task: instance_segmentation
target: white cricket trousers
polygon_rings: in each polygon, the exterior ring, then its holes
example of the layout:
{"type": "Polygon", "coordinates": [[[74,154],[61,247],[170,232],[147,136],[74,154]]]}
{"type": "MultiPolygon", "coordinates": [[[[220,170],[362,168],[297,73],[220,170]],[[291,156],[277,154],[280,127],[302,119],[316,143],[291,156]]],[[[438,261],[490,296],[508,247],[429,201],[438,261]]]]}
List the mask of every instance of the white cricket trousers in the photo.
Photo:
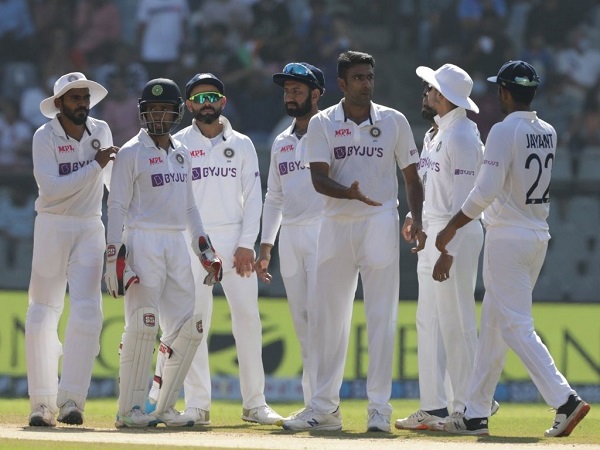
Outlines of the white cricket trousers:
{"type": "MultiPolygon", "coordinates": [[[[265,379],[262,358],[262,329],[258,305],[258,286],[256,272],[249,277],[240,277],[233,267],[233,256],[240,238],[241,226],[230,226],[215,230],[207,230],[213,245],[223,264],[223,277],[221,284],[231,312],[231,326],[236,346],[239,369],[240,386],[243,408],[250,409],[266,404],[264,393],[265,379]]],[[[210,411],[211,397],[211,384],[208,348],[209,334],[213,305],[213,288],[202,284],[207,272],[201,266],[198,258],[195,254],[192,258],[192,270],[196,287],[196,313],[202,312],[205,338],[201,342],[184,383],[186,408],[199,408],[210,411]]]]}
{"type": "Polygon", "coordinates": [[[85,218],[39,213],[35,219],[34,242],[31,277],[29,288],[29,306],[26,319],[25,334],[28,389],[32,408],[39,404],[45,404],[54,411],[69,399],[75,401],[80,408],[84,407],[90,383],[95,358],[99,352],[99,339],[102,327],[101,284],[105,246],[104,227],[99,217],[85,218]],[[62,346],[58,333],[58,324],[63,311],[68,283],[70,310],[62,346]],[[63,354],[60,386],[58,382],[59,357],[63,354]]]}
{"type": "Polygon", "coordinates": [[[556,409],[566,402],[569,396],[575,392],[564,377],[557,369],[553,359],[535,331],[532,316],[532,292],[545,258],[549,237],[548,233],[515,227],[493,227],[487,229],[485,241],[484,254],[483,279],[486,290],[482,307],[480,331],[466,414],[468,418],[489,417],[494,393],[504,366],[506,354],[509,348],[513,350],[524,364],[532,380],[548,405],[556,409]]]}
{"type": "Polygon", "coordinates": [[[452,411],[464,412],[470,375],[474,361],[477,342],[477,320],[474,294],[480,253],[483,243],[483,231],[481,223],[477,220],[470,223],[458,231],[462,236],[461,245],[454,258],[448,279],[442,282],[435,281],[432,277],[434,267],[440,255],[435,245],[435,237],[445,224],[429,225],[425,231],[428,237],[424,249],[418,253],[418,263],[417,267],[419,286],[419,290],[416,319],[418,342],[418,358],[420,399],[421,409],[427,411],[450,407],[452,411]],[[449,400],[443,383],[447,372],[454,398],[449,400]]]}
{"type": "Polygon", "coordinates": [[[310,406],[319,413],[333,413],[340,404],[340,389],[342,384],[352,322],[352,313],[359,273],[362,281],[367,329],[369,363],[367,374],[368,410],[374,409],[385,415],[390,415],[392,410],[389,401],[391,395],[392,369],[399,298],[399,222],[397,210],[393,209],[360,218],[345,219],[324,217],[318,239],[316,287],[314,305],[317,322],[315,340],[316,368],[317,372],[315,389],[310,406]]]}
{"type": "Polygon", "coordinates": [[[309,299],[314,298],[317,264],[317,242],[320,226],[320,221],[315,223],[294,225],[281,225],[279,240],[279,250],[280,272],[282,277],[295,330],[300,344],[302,361],[302,387],[305,406],[309,406],[316,375],[312,360],[315,353],[314,337],[315,333],[315,316],[314,306],[309,309],[309,299]]]}

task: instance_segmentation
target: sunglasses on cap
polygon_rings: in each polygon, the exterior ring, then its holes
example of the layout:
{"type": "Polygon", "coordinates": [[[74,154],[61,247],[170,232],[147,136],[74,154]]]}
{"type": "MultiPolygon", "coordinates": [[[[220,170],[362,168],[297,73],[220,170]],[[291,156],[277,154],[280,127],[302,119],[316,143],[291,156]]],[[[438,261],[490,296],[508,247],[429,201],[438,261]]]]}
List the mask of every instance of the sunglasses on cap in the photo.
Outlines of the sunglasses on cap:
{"type": "Polygon", "coordinates": [[[213,103],[218,101],[225,96],[217,92],[202,92],[194,95],[189,98],[189,100],[195,103],[202,104],[207,100],[211,103],[213,103]]]}
{"type": "Polygon", "coordinates": [[[313,81],[319,86],[319,81],[311,70],[305,66],[299,63],[288,63],[283,69],[283,73],[289,75],[296,75],[309,78],[313,81]]]}

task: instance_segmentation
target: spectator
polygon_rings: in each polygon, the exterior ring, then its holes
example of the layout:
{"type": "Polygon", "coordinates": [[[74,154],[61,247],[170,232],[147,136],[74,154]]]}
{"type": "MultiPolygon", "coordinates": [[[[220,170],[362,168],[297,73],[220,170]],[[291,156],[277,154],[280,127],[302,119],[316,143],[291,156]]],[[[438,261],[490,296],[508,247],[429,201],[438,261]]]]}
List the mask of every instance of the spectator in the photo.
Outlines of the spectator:
{"type": "Polygon", "coordinates": [[[11,59],[34,59],[36,46],[34,41],[35,33],[35,29],[27,1],[22,0],[4,0],[0,2],[0,55],[11,55],[11,59]]]}
{"type": "Polygon", "coordinates": [[[89,65],[97,65],[109,59],[111,49],[118,46],[121,30],[119,8],[114,0],[80,0],[77,4],[74,16],[74,38],[73,58],[78,68],[85,69],[89,65]]]}
{"type": "Polygon", "coordinates": [[[109,61],[97,67],[95,73],[97,81],[104,85],[110,85],[114,78],[121,78],[127,91],[133,94],[137,97],[148,81],[148,73],[144,65],[137,61],[136,56],[129,45],[120,41],[118,45],[114,46],[112,55],[109,61]]]}
{"type": "Polygon", "coordinates": [[[13,169],[31,167],[31,145],[32,129],[30,125],[19,117],[18,104],[14,101],[5,99],[0,102],[0,167],[13,169]]]}
{"type": "Polygon", "coordinates": [[[35,215],[34,206],[34,199],[27,190],[19,186],[13,186],[7,189],[7,195],[0,196],[0,236],[5,240],[6,248],[6,254],[1,256],[6,258],[7,267],[11,268],[15,267],[17,263],[17,256],[23,243],[28,243],[32,241],[35,215]]]}
{"type": "Polygon", "coordinates": [[[123,76],[118,75],[111,78],[108,87],[110,91],[110,95],[106,98],[102,105],[101,112],[101,118],[107,122],[113,134],[113,141],[115,145],[120,147],[128,141],[138,133],[140,126],[138,104],[138,96],[127,89],[126,80],[123,76]]]}
{"type": "Polygon", "coordinates": [[[142,63],[146,66],[149,77],[154,79],[162,76],[173,77],[189,36],[188,30],[189,8],[187,0],[139,0],[136,18],[137,22],[137,42],[138,54],[142,63]]]}

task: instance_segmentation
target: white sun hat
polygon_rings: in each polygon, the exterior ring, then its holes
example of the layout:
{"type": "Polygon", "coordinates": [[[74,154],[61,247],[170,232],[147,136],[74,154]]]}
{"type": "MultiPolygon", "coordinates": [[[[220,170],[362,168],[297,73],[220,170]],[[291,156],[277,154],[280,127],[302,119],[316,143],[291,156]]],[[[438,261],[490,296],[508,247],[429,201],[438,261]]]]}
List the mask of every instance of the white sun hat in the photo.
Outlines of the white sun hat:
{"type": "Polygon", "coordinates": [[[471,93],[473,85],[472,79],[464,70],[457,66],[452,64],[445,64],[436,70],[423,66],[419,66],[416,70],[417,77],[418,76],[437,90],[449,101],[454,104],[477,113],[479,112],[479,107],[468,97],[471,93]]]}
{"type": "Polygon", "coordinates": [[[53,91],[54,95],[43,100],[40,104],[40,110],[43,115],[49,118],[54,118],[55,115],[61,111],[54,105],[54,100],[62,96],[69,90],[77,88],[88,88],[90,95],[90,109],[100,102],[106,96],[108,92],[103,86],[96,82],[87,79],[83,73],[77,72],[73,72],[61,76],[54,84],[53,91]]]}

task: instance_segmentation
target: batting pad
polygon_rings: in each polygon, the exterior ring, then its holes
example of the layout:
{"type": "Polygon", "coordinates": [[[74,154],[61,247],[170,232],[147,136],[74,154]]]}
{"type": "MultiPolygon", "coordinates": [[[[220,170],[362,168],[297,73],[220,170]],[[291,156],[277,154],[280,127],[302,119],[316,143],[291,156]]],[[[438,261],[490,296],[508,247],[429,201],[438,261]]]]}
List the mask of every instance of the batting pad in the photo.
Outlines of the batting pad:
{"type": "Polygon", "coordinates": [[[126,414],[135,406],[144,407],[149,387],[149,375],[153,358],[154,344],[158,330],[158,318],[157,309],[150,307],[143,307],[134,311],[122,336],[122,346],[120,356],[119,387],[120,392],[118,401],[119,413],[126,414]]]}
{"type": "Polygon", "coordinates": [[[202,314],[199,313],[194,315],[183,324],[177,336],[170,347],[170,356],[165,360],[162,372],[162,383],[159,392],[156,410],[151,414],[159,416],[167,409],[174,406],[177,400],[185,378],[203,336],[202,314]]]}

